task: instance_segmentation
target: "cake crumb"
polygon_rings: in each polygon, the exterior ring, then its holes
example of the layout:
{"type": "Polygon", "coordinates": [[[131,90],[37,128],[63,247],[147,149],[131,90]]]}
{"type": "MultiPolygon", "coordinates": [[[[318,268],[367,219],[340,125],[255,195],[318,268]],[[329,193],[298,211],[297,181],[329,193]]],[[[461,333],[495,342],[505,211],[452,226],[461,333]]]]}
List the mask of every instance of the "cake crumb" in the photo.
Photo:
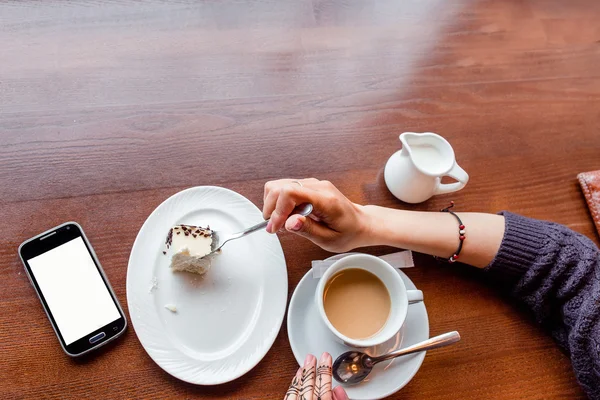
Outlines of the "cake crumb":
{"type": "Polygon", "coordinates": [[[151,285],[148,292],[151,293],[156,289],[158,288],[158,283],[157,278],[158,277],[154,276],[151,281],[151,285]]]}
{"type": "Polygon", "coordinates": [[[172,312],[173,313],[177,313],[177,309],[176,305],[172,304],[166,304],[164,307],[168,310],[172,312]]]}

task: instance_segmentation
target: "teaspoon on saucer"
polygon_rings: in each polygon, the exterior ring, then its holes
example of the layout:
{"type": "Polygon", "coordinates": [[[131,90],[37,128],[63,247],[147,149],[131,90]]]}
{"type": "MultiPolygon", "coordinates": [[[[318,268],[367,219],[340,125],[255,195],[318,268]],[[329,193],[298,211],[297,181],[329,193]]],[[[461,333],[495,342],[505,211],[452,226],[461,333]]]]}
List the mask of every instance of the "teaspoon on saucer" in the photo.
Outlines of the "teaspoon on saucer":
{"type": "MultiPolygon", "coordinates": [[[[234,233],[224,233],[216,231],[212,231],[212,235],[211,254],[221,249],[226,242],[233,240],[238,239],[260,230],[267,226],[269,219],[267,219],[259,223],[240,232],[234,233]]],[[[308,203],[304,203],[295,208],[290,215],[299,214],[303,216],[308,216],[313,210],[312,204],[308,203]]]]}
{"type": "Polygon", "coordinates": [[[461,338],[457,331],[446,333],[413,345],[381,356],[374,357],[358,351],[352,351],[346,352],[339,356],[333,364],[332,373],[334,378],[340,383],[355,384],[364,380],[369,374],[375,364],[384,361],[405,355],[442,347],[458,342],[461,338]]]}

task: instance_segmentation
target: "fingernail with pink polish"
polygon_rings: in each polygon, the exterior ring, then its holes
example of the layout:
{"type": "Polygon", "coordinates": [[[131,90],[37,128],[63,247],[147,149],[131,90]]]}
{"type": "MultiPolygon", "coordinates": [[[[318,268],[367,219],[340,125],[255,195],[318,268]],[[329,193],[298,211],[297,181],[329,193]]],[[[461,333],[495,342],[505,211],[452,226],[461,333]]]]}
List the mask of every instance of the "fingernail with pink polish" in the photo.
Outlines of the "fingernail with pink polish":
{"type": "Polygon", "coordinates": [[[271,231],[272,226],[272,222],[273,221],[269,220],[266,227],[266,231],[269,233],[273,233],[271,231]]]}
{"type": "Polygon", "coordinates": [[[316,359],[312,354],[308,354],[305,359],[304,367],[309,367],[313,365],[316,360],[316,359]]]}
{"type": "Polygon", "coordinates": [[[329,353],[325,352],[324,352],[321,357],[319,363],[322,364],[327,364],[331,362],[331,356],[329,353]]]}
{"type": "Polygon", "coordinates": [[[303,226],[303,223],[299,218],[295,223],[290,229],[293,231],[299,231],[301,230],[303,226]]]}

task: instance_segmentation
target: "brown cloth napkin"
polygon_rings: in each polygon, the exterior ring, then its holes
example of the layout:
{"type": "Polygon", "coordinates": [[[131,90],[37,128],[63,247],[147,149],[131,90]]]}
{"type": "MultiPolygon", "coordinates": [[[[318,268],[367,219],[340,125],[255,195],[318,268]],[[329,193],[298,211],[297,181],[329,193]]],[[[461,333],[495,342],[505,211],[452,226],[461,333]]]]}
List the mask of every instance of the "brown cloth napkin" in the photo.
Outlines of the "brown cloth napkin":
{"type": "Polygon", "coordinates": [[[600,235],[600,170],[582,173],[577,176],[585,197],[592,217],[599,235],[600,235]]]}

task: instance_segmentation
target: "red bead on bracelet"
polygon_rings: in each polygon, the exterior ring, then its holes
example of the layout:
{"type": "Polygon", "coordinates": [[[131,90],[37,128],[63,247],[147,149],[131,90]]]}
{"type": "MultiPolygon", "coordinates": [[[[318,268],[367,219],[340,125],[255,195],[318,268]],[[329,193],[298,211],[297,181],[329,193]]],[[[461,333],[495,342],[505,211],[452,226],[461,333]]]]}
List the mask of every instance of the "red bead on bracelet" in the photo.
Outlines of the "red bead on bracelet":
{"type": "Polygon", "coordinates": [[[459,244],[457,250],[453,255],[449,257],[448,262],[453,263],[457,260],[462,249],[463,243],[466,238],[466,229],[465,225],[461,221],[460,217],[450,210],[454,205],[454,201],[451,201],[449,206],[441,210],[443,212],[447,212],[453,215],[457,220],[459,224],[459,244]]]}

